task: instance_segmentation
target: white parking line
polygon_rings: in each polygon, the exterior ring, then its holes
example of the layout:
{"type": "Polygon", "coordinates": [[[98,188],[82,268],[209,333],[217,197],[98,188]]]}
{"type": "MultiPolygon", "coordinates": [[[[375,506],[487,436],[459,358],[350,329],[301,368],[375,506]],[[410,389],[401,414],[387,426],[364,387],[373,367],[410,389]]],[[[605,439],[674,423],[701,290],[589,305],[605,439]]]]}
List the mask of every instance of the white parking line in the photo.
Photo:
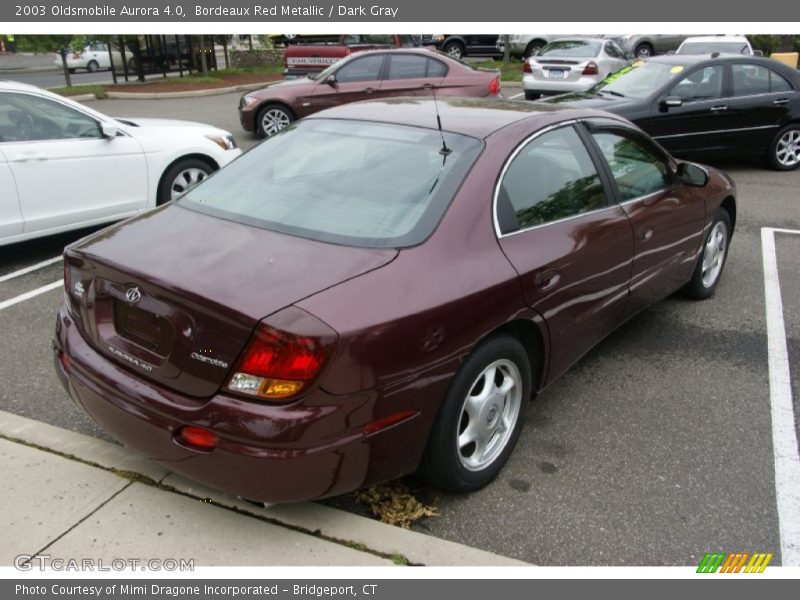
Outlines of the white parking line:
{"type": "Polygon", "coordinates": [[[512,100],[520,97],[524,95],[524,92],[520,93],[519,93],[513,96],[510,96],[508,99],[512,100]]]}
{"type": "Polygon", "coordinates": [[[0,310],[2,310],[52,290],[57,288],[63,285],[63,279],[54,282],[4,301],[0,302],[0,310]]]}
{"type": "Polygon", "coordinates": [[[0,277],[0,283],[7,281],[42,268],[56,263],[62,260],[62,256],[58,256],[35,264],[4,275],[0,277]]]}
{"type": "Polygon", "coordinates": [[[800,566],[800,461],[794,415],[789,360],[775,244],[775,233],[800,234],[800,230],[761,228],[768,344],[768,357],[776,495],[781,545],[781,560],[783,566],[800,566]]]}

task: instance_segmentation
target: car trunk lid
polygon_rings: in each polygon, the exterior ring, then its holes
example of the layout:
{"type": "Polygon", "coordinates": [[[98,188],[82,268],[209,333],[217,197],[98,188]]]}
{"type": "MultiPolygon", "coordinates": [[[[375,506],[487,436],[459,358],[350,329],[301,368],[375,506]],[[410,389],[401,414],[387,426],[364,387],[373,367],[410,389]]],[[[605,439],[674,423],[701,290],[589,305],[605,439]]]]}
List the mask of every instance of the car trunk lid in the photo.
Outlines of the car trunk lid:
{"type": "Polygon", "coordinates": [[[172,205],[99,232],[67,249],[69,303],[80,332],[100,353],[137,374],[190,396],[206,397],[218,392],[260,319],[313,294],[389,263],[396,255],[396,250],[377,250],[331,245],[223,220],[172,205]]]}

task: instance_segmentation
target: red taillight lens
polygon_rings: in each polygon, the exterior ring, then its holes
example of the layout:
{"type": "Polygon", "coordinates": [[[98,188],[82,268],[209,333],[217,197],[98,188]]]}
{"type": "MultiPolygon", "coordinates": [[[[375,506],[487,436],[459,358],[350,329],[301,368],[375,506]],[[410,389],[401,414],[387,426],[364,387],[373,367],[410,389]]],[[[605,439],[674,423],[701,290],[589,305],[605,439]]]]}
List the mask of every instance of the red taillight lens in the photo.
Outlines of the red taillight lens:
{"type": "Polygon", "coordinates": [[[176,436],[179,441],[190,447],[207,451],[214,449],[216,447],[218,439],[216,434],[208,429],[192,426],[184,426],[177,432],[176,436]]]}
{"type": "Polygon", "coordinates": [[[489,87],[489,91],[491,95],[499,95],[501,87],[500,78],[496,76],[490,83],[489,87]]]}
{"type": "Polygon", "coordinates": [[[599,75],[598,67],[596,63],[592,61],[590,61],[583,70],[582,75],[599,75]]]}
{"type": "Polygon", "coordinates": [[[299,308],[290,307],[269,318],[258,326],[227,385],[227,390],[256,398],[268,400],[286,400],[307,389],[319,375],[336,342],[337,334],[325,324],[299,308]]]}
{"type": "Polygon", "coordinates": [[[530,61],[526,60],[524,63],[523,70],[524,73],[532,73],[532,67],[530,61]]]}

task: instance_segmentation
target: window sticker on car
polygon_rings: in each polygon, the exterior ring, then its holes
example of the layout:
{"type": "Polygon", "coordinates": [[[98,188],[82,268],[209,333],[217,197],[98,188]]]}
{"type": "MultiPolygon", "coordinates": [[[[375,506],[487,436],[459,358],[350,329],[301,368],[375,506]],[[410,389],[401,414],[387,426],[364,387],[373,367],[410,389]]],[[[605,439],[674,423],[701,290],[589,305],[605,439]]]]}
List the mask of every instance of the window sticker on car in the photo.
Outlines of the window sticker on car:
{"type": "Polygon", "coordinates": [[[635,68],[640,66],[645,63],[641,61],[638,61],[609,74],[603,81],[603,83],[609,83],[615,80],[631,71],[635,68]]]}
{"type": "Polygon", "coordinates": [[[672,74],[676,74],[681,72],[685,69],[684,68],[683,66],[673,66],[670,71],[672,74]]]}

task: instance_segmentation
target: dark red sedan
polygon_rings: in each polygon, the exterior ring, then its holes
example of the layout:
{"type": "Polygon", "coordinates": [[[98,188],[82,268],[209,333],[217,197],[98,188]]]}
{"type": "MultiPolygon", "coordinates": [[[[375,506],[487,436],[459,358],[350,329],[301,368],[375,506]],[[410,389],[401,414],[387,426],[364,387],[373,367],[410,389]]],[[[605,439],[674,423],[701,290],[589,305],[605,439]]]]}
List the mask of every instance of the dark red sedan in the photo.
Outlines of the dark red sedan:
{"type": "Polygon", "coordinates": [[[77,242],[65,251],[66,301],[58,316],[54,349],[57,372],[74,399],[113,436],[180,474],[249,499],[278,502],[331,496],[421,469],[435,485],[450,491],[475,490],[495,478],[515,446],[529,401],[607,334],[643,308],[680,289],[693,298],[710,298],[719,282],[736,218],[735,188],[721,171],[675,160],[636,127],[606,113],[497,101],[453,99],[438,102],[443,131],[438,130],[436,105],[429,99],[404,98],[348,105],[307,118],[261,144],[172,203],[77,242]]]}
{"type": "Polygon", "coordinates": [[[305,78],[286,81],[242,95],[239,107],[240,120],[244,129],[264,137],[274,134],[298,119],[331,107],[362,100],[402,96],[430,96],[435,91],[438,96],[483,97],[500,95],[501,87],[498,71],[475,68],[438,52],[424,49],[396,49],[380,51],[363,51],[343,59],[321,72],[305,78]]]}

